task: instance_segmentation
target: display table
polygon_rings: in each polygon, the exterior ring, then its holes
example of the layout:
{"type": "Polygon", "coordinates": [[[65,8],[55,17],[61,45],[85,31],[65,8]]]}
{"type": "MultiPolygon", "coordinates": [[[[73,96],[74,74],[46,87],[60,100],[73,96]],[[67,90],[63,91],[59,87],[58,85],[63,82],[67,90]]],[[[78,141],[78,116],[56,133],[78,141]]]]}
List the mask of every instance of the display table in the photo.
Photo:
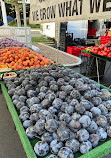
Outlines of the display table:
{"type": "Polygon", "coordinates": [[[92,53],[88,52],[85,50],[81,51],[85,54],[88,54],[94,57],[107,61],[111,62],[111,58],[99,55],[92,53]]]}
{"type": "MultiPolygon", "coordinates": [[[[25,131],[19,118],[19,113],[15,108],[9,95],[6,87],[5,86],[4,82],[1,82],[1,88],[4,95],[5,99],[7,103],[8,108],[11,114],[13,120],[15,124],[16,129],[19,135],[25,151],[27,156],[27,158],[37,158],[37,156],[36,156],[34,151],[33,150],[35,144],[39,141],[41,140],[37,138],[30,140],[32,139],[28,139],[28,137],[26,135],[25,131]]],[[[101,158],[106,155],[110,153],[111,151],[111,138],[108,137],[106,141],[104,142],[99,142],[99,146],[92,150],[86,154],[82,155],[81,153],[80,155],[80,152],[75,153],[75,157],[74,155],[75,158],[81,157],[79,158],[101,158]]],[[[99,86],[102,88],[108,89],[111,93],[111,89],[108,88],[102,85],[99,86]]],[[[41,158],[46,158],[46,156],[45,156],[41,158]]],[[[49,151],[49,155],[51,154],[49,151]]]]}
{"type": "MultiPolygon", "coordinates": [[[[103,56],[96,54],[88,52],[85,50],[81,51],[85,54],[87,54],[91,55],[91,56],[96,58],[96,63],[97,71],[98,83],[100,83],[100,79],[99,70],[98,59],[100,59],[106,61],[111,62],[111,58],[104,56],[103,56]]],[[[106,72],[106,74],[109,69],[111,65],[111,64],[110,64],[106,72]]]]}

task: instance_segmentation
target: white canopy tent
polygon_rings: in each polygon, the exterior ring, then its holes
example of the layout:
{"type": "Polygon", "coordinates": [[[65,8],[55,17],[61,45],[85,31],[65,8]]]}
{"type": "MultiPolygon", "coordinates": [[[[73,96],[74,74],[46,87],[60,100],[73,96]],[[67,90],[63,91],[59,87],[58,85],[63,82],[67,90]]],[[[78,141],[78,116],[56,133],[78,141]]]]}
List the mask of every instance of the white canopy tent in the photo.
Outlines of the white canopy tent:
{"type": "Polygon", "coordinates": [[[1,2],[1,7],[3,19],[4,26],[8,26],[7,18],[6,7],[5,6],[5,2],[2,0],[0,0],[1,2]]]}

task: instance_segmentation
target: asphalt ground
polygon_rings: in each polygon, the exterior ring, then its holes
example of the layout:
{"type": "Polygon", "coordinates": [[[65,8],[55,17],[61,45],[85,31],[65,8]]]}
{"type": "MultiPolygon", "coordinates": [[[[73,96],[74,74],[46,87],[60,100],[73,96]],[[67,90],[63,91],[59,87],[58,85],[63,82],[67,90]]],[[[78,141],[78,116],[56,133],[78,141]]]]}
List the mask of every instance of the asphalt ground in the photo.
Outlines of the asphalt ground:
{"type": "Polygon", "coordinates": [[[21,142],[18,134],[16,130],[15,131],[15,127],[11,116],[8,109],[7,108],[6,102],[2,93],[0,91],[0,158],[26,158],[26,155],[21,142]]]}
{"type": "Polygon", "coordinates": [[[41,37],[42,36],[40,32],[40,29],[31,29],[31,36],[34,37],[41,37]]]}

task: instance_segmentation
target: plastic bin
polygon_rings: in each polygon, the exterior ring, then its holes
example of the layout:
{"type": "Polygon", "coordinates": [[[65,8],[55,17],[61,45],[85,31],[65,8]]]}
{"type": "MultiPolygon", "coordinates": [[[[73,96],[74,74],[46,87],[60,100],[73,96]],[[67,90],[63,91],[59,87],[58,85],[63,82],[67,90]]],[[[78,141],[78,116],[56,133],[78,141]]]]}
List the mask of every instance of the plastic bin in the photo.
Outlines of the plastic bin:
{"type": "Polygon", "coordinates": [[[68,45],[67,49],[67,53],[72,55],[79,56],[80,52],[80,48],[74,46],[70,47],[68,45]]]}
{"type": "Polygon", "coordinates": [[[73,48],[68,46],[67,49],[67,53],[73,55],[73,48]]]}
{"type": "Polygon", "coordinates": [[[81,55],[89,57],[93,57],[91,55],[83,53],[82,50],[84,50],[89,46],[84,47],[86,46],[82,47],[81,48],[81,55]]]}
{"type": "Polygon", "coordinates": [[[80,52],[80,48],[74,46],[72,47],[73,49],[73,55],[78,56],[79,56],[80,52]]]}
{"type": "Polygon", "coordinates": [[[72,54],[76,56],[79,57],[80,52],[79,54],[79,52],[76,52],[72,54]]]}
{"type": "Polygon", "coordinates": [[[3,79],[10,79],[10,78],[14,78],[17,77],[17,74],[15,72],[5,73],[0,75],[1,78],[2,78],[2,76],[3,76],[3,79]],[[9,76],[3,76],[3,75],[8,74],[9,76]],[[10,76],[11,75],[11,76],[10,76]]]}
{"type": "Polygon", "coordinates": [[[107,44],[110,40],[111,42],[111,36],[101,36],[100,42],[100,46],[102,44],[107,44]]]}
{"type": "Polygon", "coordinates": [[[98,29],[89,29],[88,32],[89,37],[90,35],[94,35],[95,37],[97,30],[98,29]]]}

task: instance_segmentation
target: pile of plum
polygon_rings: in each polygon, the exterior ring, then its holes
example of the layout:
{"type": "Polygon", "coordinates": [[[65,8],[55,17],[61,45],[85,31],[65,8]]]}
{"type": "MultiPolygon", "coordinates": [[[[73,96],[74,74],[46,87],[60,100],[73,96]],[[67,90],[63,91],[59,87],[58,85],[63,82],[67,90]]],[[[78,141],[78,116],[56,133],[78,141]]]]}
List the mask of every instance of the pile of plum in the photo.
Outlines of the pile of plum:
{"type": "Polygon", "coordinates": [[[9,38],[2,38],[4,39],[0,39],[0,49],[5,49],[7,47],[25,47],[23,43],[13,40],[9,38]]]}
{"type": "Polygon", "coordinates": [[[8,88],[8,92],[12,99],[14,105],[20,112],[19,117],[26,131],[26,135],[27,135],[29,139],[33,139],[37,137],[41,137],[41,141],[37,142],[34,148],[34,150],[37,156],[44,156],[48,154],[49,150],[53,153],[46,158],[74,158],[74,154],[79,151],[83,154],[88,152],[97,146],[99,141],[105,141],[109,135],[111,138],[111,95],[109,91],[105,89],[100,89],[100,85],[96,83],[88,78],[81,77],[81,74],[75,73],[70,69],[66,69],[61,66],[54,65],[49,66],[44,68],[34,68],[26,70],[21,70],[17,72],[18,77],[14,78],[16,79],[5,80],[6,87],[8,88]]]}

